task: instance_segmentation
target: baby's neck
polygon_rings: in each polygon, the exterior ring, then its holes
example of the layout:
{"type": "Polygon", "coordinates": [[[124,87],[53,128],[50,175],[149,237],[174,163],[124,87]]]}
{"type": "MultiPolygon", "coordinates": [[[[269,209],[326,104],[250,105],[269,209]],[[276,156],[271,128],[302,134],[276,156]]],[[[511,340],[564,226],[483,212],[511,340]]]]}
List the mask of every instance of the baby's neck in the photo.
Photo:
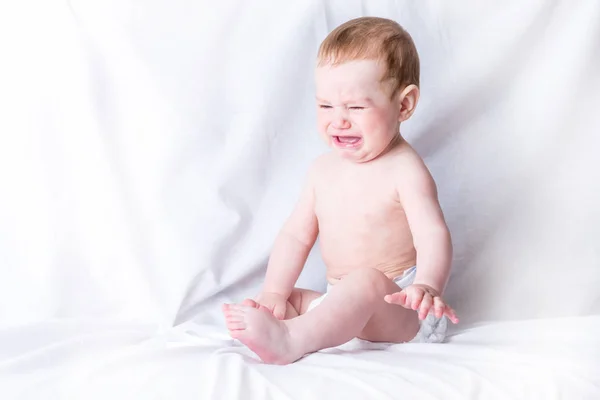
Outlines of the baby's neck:
{"type": "Polygon", "coordinates": [[[378,156],[373,159],[369,161],[369,163],[386,157],[387,156],[394,150],[401,146],[405,141],[403,137],[402,137],[400,133],[398,133],[390,142],[386,147],[378,156]]]}
{"type": "Polygon", "coordinates": [[[404,141],[404,139],[399,132],[390,142],[388,146],[386,148],[382,153],[381,155],[383,155],[387,153],[401,145],[404,141]]]}

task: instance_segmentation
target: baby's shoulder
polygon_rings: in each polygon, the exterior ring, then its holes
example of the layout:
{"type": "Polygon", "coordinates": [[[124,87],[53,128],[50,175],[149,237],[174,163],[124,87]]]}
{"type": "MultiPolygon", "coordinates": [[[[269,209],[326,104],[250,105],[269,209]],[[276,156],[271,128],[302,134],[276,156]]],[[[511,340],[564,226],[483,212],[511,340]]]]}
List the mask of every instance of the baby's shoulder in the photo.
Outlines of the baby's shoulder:
{"type": "Polygon", "coordinates": [[[399,183],[404,182],[409,182],[413,185],[417,181],[425,182],[431,180],[432,178],[428,168],[420,155],[415,150],[409,147],[393,154],[389,161],[390,161],[389,169],[399,183]]]}
{"type": "Polygon", "coordinates": [[[407,146],[403,146],[396,151],[390,154],[387,167],[397,171],[403,171],[415,169],[421,169],[425,167],[425,163],[419,154],[410,146],[406,145],[407,146]]]}

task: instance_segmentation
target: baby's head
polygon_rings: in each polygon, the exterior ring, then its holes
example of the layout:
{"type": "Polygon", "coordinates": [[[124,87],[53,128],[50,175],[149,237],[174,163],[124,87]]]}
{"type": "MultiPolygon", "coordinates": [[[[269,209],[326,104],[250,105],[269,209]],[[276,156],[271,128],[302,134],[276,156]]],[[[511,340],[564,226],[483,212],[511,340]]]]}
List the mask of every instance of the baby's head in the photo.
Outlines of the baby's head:
{"type": "Polygon", "coordinates": [[[346,157],[359,162],[369,161],[386,152],[398,140],[400,123],[408,119],[414,111],[419,97],[419,57],[411,37],[400,25],[391,20],[373,17],[362,17],[344,23],[331,32],[322,43],[319,49],[316,73],[316,84],[318,127],[327,144],[346,157]]]}

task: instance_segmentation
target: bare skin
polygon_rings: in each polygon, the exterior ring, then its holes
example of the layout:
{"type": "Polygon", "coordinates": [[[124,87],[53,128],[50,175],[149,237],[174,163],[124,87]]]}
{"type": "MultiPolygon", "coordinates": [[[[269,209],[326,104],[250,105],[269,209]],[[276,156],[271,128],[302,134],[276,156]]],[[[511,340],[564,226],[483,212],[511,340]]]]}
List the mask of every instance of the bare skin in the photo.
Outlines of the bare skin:
{"type": "Polygon", "coordinates": [[[379,64],[371,59],[317,68],[318,125],[320,133],[333,151],[317,159],[309,172],[303,192],[294,210],[277,237],[270,257],[263,291],[253,300],[247,299],[240,304],[224,304],[223,311],[231,336],[241,341],[267,363],[286,364],[314,351],[343,344],[355,337],[376,342],[401,343],[412,340],[419,328],[419,321],[432,311],[438,317],[445,315],[454,323],[458,322],[456,315],[441,297],[449,275],[452,253],[450,236],[438,202],[435,184],[421,158],[399,134],[400,123],[412,115],[418,99],[418,88],[412,84],[391,97],[392,90],[380,80],[384,72],[379,64]],[[309,306],[321,293],[293,287],[318,236],[327,271],[327,280],[334,286],[320,305],[307,312],[309,306]],[[413,284],[402,290],[391,280],[414,265],[418,265],[416,278],[413,284]]]}

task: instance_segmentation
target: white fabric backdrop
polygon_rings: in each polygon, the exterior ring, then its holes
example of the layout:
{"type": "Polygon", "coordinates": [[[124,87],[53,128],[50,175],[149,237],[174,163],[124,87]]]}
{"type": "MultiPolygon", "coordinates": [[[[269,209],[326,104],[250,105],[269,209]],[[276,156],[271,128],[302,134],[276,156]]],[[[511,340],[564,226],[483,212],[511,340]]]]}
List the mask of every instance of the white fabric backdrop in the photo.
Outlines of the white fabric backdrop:
{"type": "MultiPolygon", "coordinates": [[[[332,28],[350,18],[369,14],[397,19],[412,34],[422,58],[422,96],[416,115],[402,127],[406,137],[423,156],[437,181],[443,207],[455,241],[454,271],[446,294],[464,323],[457,327],[455,342],[504,346],[505,334],[523,326],[528,338],[517,343],[554,345],[557,338],[548,330],[562,333],[579,344],[576,351],[565,344],[560,365],[587,355],[600,356],[600,2],[594,1],[461,2],[460,6],[441,1],[113,1],[74,0],[0,5],[0,389],[25,398],[74,398],[95,385],[91,377],[102,376],[97,389],[111,387],[107,382],[161,399],[159,387],[186,393],[237,398],[246,392],[262,398],[268,385],[236,378],[233,386],[219,375],[203,375],[202,392],[174,385],[175,379],[195,379],[207,366],[207,357],[194,358],[193,350],[177,361],[174,375],[149,369],[139,373],[139,383],[127,363],[169,365],[169,355],[152,356],[179,341],[201,347],[211,337],[217,353],[210,356],[225,377],[247,367],[250,357],[229,365],[225,360],[214,361],[219,348],[232,345],[224,336],[219,304],[254,294],[260,285],[272,241],[296,199],[309,162],[324,150],[315,131],[313,67],[318,44],[332,28]],[[107,353],[124,360],[122,375],[98,374],[107,353]],[[501,325],[501,333],[470,336],[468,327],[501,325]],[[181,326],[194,326],[193,340],[181,326]],[[228,394],[216,395],[224,384],[228,394]]],[[[300,286],[322,289],[324,285],[323,266],[316,248],[300,280],[300,286]]],[[[565,388],[600,389],[600,382],[581,386],[570,381],[565,388]]],[[[282,379],[276,369],[268,369],[266,381],[282,379]]],[[[522,377],[523,372],[508,363],[506,371],[522,377]]],[[[451,358],[472,350],[449,351],[451,358]]],[[[480,393],[494,393],[504,382],[480,393]]]]}

